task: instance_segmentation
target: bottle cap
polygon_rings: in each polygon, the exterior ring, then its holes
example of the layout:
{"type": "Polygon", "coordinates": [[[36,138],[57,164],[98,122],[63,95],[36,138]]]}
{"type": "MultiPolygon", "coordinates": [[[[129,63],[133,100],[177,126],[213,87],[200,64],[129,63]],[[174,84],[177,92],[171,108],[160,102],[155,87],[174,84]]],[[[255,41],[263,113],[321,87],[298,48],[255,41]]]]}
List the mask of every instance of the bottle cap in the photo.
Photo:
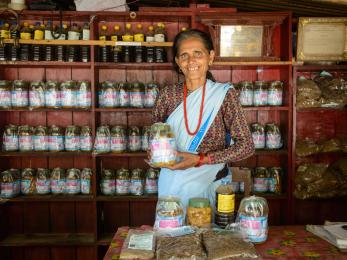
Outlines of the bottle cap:
{"type": "Polygon", "coordinates": [[[209,199],[205,198],[190,198],[189,201],[189,207],[199,208],[203,208],[208,207],[210,206],[210,202],[209,199]]]}
{"type": "Polygon", "coordinates": [[[154,30],[153,26],[149,26],[148,29],[149,30],[151,31],[154,30]]]}
{"type": "Polygon", "coordinates": [[[114,28],[114,30],[119,30],[120,28],[120,26],[119,25],[115,25],[114,28]]]}
{"type": "Polygon", "coordinates": [[[137,28],[140,29],[142,29],[142,24],[137,24],[137,28]]]}

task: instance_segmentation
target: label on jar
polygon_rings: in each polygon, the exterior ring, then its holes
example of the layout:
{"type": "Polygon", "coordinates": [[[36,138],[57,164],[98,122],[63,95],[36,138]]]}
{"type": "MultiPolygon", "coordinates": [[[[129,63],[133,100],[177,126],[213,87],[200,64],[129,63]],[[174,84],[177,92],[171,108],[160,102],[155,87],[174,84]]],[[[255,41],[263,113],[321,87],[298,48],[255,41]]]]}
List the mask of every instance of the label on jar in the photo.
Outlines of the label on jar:
{"type": "Polygon", "coordinates": [[[30,40],[31,38],[31,33],[25,32],[21,32],[20,35],[20,39],[26,40],[30,40]]]}
{"type": "Polygon", "coordinates": [[[277,106],[281,106],[282,104],[282,90],[269,90],[268,93],[268,105],[277,106]]]}
{"type": "Polygon", "coordinates": [[[254,192],[267,192],[268,190],[268,182],[267,178],[253,178],[253,186],[254,192]]]}
{"type": "Polygon", "coordinates": [[[29,194],[33,193],[32,188],[31,190],[33,182],[34,181],[26,179],[22,179],[21,182],[21,193],[27,195],[25,194],[29,194]]]}
{"type": "Polygon", "coordinates": [[[65,192],[65,180],[63,179],[59,179],[61,180],[51,180],[51,190],[53,194],[60,194],[65,192]]]}
{"type": "Polygon", "coordinates": [[[34,150],[37,151],[44,151],[48,150],[48,136],[43,136],[35,135],[34,137],[33,135],[34,150]]]}
{"type": "Polygon", "coordinates": [[[53,38],[51,30],[45,30],[44,33],[44,39],[47,40],[52,40],[55,38],[53,38]]]}
{"type": "Polygon", "coordinates": [[[146,178],[145,185],[145,192],[149,194],[154,194],[158,193],[158,181],[153,179],[146,178]]]}
{"type": "Polygon", "coordinates": [[[244,106],[252,106],[253,104],[253,90],[242,90],[240,93],[240,104],[244,106]]]}
{"type": "Polygon", "coordinates": [[[42,91],[30,91],[29,94],[29,102],[31,107],[43,107],[45,104],[44,92],[42,91]]]}
{"type": "Polygon", "coordinates": [[[115,180],[101,180],[100,186],[101,190],[101,192],[105,195],[113,195],[115,192],[115,180]]]}
{"type": "Polygon", "coordinates": [[[128,144],[130,152],[131,151],[139,151],[141,148],[141,137],[139,136],[129,136],[129,140],[128,144]]]}
{"type": "Polygon", "coordinates": [[[271,133],[267,132],[266,135],[266,148],[271,149],[277,149],[281,148],[282,144],[281,137],[281,135],[277,133],[271,133]]]}
{"type": "Polygon", "coordinates": [[[11,105],[11,91],[4,90],[0,90],[0,107],[10,107],[11,105]]]}
{"type": "Polygon", "coordinates": [[[48,90],[46,91],[45,92],[45,103],[47,107],[59,107],[61,106],[60,93],[59,91],[52,90],[48,90]]]}
{"type": "Polygon", "coordinates": [[[26,91],[18,90],[15,90],[11,91],[11,100],[12,106],[17,107],[27,107],[28,105],[28,92],[26,91]]]}
{"type": "Polygon", "coordinates": [[[127,142],[125,137],[117,136],[115,137],[111,137],[111,151],[116,152],[124,152],[126,149],[127,142]]]}
{"type": "Polygon", "coordinates": [[[43,40],[44,38],[44,32],[40,30],[35,30],[34,33],[34,40],[43,40]]]}
{"type": "Polygon", "coordinates": [[[264,133],[252,132],[252,136],[255,148],[256,149],[264,149],[265,147],[265,135],[264,133]]]}
{"type": "Polygon", "coordinates": [[[268,91],[266,90],[254,90],[254,94],[253,99],[254,106],[262,106],[267,105],[268,99],[268,91]]]}
{"type": "Polygon", "coordinates": [[[90,40],[90,30],[88,29],[83,29],[82,32],[82,40],[90,40]]]}
{"type": "Polygon", "coordinates": [[[140,34],[142,33],[138,34],[135,34],[134,37],[134,41],[139,42],[144,42],[144,38],[145,40],[144,35],[145,34],[140,34]]]}
{"type": "Polygon", "coordinates": [[[80,150],[80,137],[78,136],[65,136],[65,150],[70,151],[76,151],[80,150]]]}
{"type": "Polygon", "coordinates": [[[13,136],[4,136],[3,139],[3,143],[4,151],[17,151],[19,148],[19,139],[17,135],[13,136]]]}
{"type": "Polygon", "coordinates": [[[123,107],[129,106],[129,93],[126,91],[122,89],[120,89],[119,96],[119,104],[122,108],[123,107]]]}
{"type": "Polygon", "coordinates": [[[155,103],[158,93],[156,90],[149,90],[145,93],[145,97],[144,102],[145,107],[153,107],[155,103]]]}
{"type": "Polygon", "coordinates": [[[89,91],[77,91],[76,95],[77,99],[77,106],[80,107],[91,107],[91,92],[89,91]]]}
{"type": "Polygon", "coordinates": [[[11,198],[17,195],[15,184],[14,182],[9,182],[11,183],[1,183],[1,187],[0,191],[1,193],[1,197],[7,198],[11,198]]]}
{"type": "Polygon", "coordinates": [[[130,180],[129,182],[129,180],[125,180],[117,179],[116,182],[116,194],[121,195],[125,195],[129,193],[130,180]]]}
{"type": "Polygon", "coordinates": [[[130,194],[135,195],[142,195],[143,193],[143,181],[141,180],[136,180],[132,179],[130,182],[130,189],[129,187],[130,194]]]}
{"type": "Polygon", "coordinates": [[[251,242],[256,243],[260,243],[266,241],[268,232],[268,224],[267,217],[251,217],[240,214],[239,216],[239,220],[241,225],[242,230],[246,233],[251,242]]]}
{"type": "Polygon", "coordinates": [[[131,92],[129,93],[130,99],[130,106],[133,107],[141,107],[139,108],[143,107],[143,94],[144,96],[143,92],[131,92]]]}
{"type": "Polygon", "coordinates": [[[110,152],[110,137],[104,136],[97,136],[95,142],[95,148],[96,152],[110,152]]]}
{"type": "Polygon", "coordinates": [[[154,41],[157,42],[165,42],[165,35],[163,34],[155,34],[154,37],[154,41]]]}
{"type": "Polygon", "coordinates": [[[68,40],[79,40],[80,36],[80,33],[78,32],[72,31],[68,31],[68,40]]]}
{"type": "Polygon", "coordinates": [[[88,179],[82,179],[81,182],[81,193],[84,194],[90,194],[91,192],[91,181],[88,179]]]}
{"type": "Polygon", "coordinates": [[[108,91],[99,91],[99,106],[102,107],[111,107],[109,108],[116,107],[118,104],[117,99],[117,95],[116,91],[110,90],[106,90],[108,91]]]}
{"type": "Polygon", "coordinates": [[[19,136],[19,150],[22,151],[32,151],[33,149],[33,140],[31,135],[29,136],[19,136]]]}
{"type": "Polygon", "coordinates": [[[218,202],[217,203],[218,206],[217,211],[223,213],[230,213],[234,212],[235,204],[235,194],[231,194],[227,195],[223,194],[216,194],[218,195],[217,198],[218,202]]]}
{"type": "Polygon", "coordinates": [[[158,227],[161,228],[175,228],[183,226],[183,217],[182,215],[172,216],[164,216],[157,214],[156,217],[156,222],[158,227]]]}
{"type": "Polygon", "coordinates": [[[176,160],[176,143],[174,138],[163,138],[159,139],[153,139],[150,144],[150,146],[152,154],[151,163],[153,164],[157,164],[171,162],[176,160]]]}
{"type": "Polygon", "coordinates": [[[68,179],[70,180],[66,180],[65,187],[65,192],[68,194],[76,194],[80,193],[81,189],[81,184],[79,179],[68,179]]]}
{"type": "Polygon", "coordinates": [[[67,90],[63,90],[65,91],[61,91],[61,103],[62,107],[75,107],[76,95],[75,91],[67,90]]]}
{"type": "Polygon", "coordinates": [[[90,136],[80,136],[80,147],[81,151],[91,151],[92,149],[92,137],[90,136]]]}
{"type": "Polygon", "coordinates": [[[36,190],[38,194],[46,194],[50,193],[50,180],[42,180],[38,179],[37,181],[36,179],[36,190]]]}
{"type": "Polygon", "coordinates": [[[141,136],[141,147],[142,151],[147,151],[149,147],[149,136],[141,136]]]}
{"type": "Polygon", "coordinates": [[[277,182],[276,178],[268,178],[269,192],[272,192],[273,193],[278,191],[277,186],[278,186],[278,182],[277,182]]]}
{"type": "Polygon", "coordinates": [[[64,136],[49,136],[49,150],[52,151],[60,151],[64,150],[64,136]]]}

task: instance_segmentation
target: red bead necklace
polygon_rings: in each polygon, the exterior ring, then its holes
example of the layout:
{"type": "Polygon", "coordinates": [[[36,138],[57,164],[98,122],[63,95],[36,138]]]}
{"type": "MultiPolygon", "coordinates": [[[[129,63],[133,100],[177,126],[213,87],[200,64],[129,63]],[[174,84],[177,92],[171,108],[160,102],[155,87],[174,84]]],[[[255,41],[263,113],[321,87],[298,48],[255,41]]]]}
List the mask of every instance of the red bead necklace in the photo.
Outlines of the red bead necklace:
{"type": "Polygon", "coordinates": [[[183,98],[184,112],[184,118],[186,130],[188,134],[193,136],[194,135],[197,133],[200,127],[202,121],[202,117],[204,105],[205,92],[206,86],[206,80],[203,87],[202,99],[201,103],[200,108],[199,118],[197,127],[194,132],[191,132],[189,128],[187,113],[186,103],[187,93],[187,87],[185,82],[184,85],[184,94],[183,98]]]}

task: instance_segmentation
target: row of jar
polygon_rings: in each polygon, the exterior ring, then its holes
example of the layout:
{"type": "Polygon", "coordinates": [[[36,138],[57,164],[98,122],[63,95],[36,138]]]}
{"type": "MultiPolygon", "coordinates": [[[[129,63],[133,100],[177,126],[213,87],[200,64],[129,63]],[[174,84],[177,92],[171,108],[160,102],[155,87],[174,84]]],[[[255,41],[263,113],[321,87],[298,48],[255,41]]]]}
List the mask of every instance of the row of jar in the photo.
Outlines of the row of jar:
{"type": "Polygon", "coordinates": [[[106,81],[101,83],[100,84],[98,90],[98,104],[100,108],[130,107],[138,108],[149,107],[153,107],[157,98],[161,86],[157,83],[152,82],[148,83],[136,82],[135,83],[106,81]]]}
{"type": "Polygon", "coordinates": [[[72,125],[65,128],[54,125],[48,127],[44,126],[37,126],[35,127],[27,125],[15,126],[17,125],[6,125],[3,136],[3,151],[9,152],[18,151],[24,152],[33,151],[55,151],[53,152],[62,151],[91,151],[93,144],[92,131],[89,126],[78,126],[72,125]]]}
{"type": "Polygon", "coordinates": [[[41,81],[25,82],[27,81],[19,80],[12,81],[0,80],[0,108],[4,109],[15,108],[20,109],[29,107],[30,109],[47,108],[72,108],[87,109],[91,107],[91,91],[90,82],[86,81],[66,81],[62,82],[50,81],[45,82],[41,81]]]}
{"type": "Polygon", "coordinates": [[[137,168],[130,170],[122,168],[117,170],[109,169],[102,169],[101,175],[100,186],[100,190],[103,195],[133,195],[140,196],[146,194],[157,194],[158,190],[158,184],[159,170],[157,169],[150,168],[146,171],[142,169],[137,168]]]}
{"type": "Polygon", "coordinates": [[[253,140],[255,147],[255,149],[277,149],[282,148],[283,144],[282,136],[278,125],[273,123],[269,123],[265,124],[265,126],[258,123],[254,123],[250,125],[250,128],[253,140]]]}
{"type": "Polygon", "coordinates": [[[64,194],[68,194],[72,195],[83,194],[91,194],[91,184],[92,170],[89,168],[80,169],[72,168],[69,169],[55,168],[51,170],[44,168],[40,168],[34,169],[30,168],[26,168],[21,170],[17,169],[9,169],[0,173],[0,197],[7,198],[17,197],[20,194],[27,195],[64,194]]]}
{"type": "Polygon", "coordinates": [[[241,81],[235,85],[236,88],[240,93],[239,99],[242,106],[281,106],[283,103],[283,82],[279,81],[266,82],[264,81],[257,81],[253,82],[247,81],[241,81]]]}

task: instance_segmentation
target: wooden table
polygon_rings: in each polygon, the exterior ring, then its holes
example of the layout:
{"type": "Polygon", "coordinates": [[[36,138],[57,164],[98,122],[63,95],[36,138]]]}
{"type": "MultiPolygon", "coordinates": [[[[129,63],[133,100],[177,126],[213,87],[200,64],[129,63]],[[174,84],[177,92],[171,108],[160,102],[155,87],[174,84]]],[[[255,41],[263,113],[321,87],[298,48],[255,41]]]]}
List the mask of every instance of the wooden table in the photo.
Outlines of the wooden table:
{"type": "MultiPolygon", "coordinates": [[[[269,235],[267,240],[264,244],[255,245],[257,252],[261,255],[263,259],[308,259],[341,260],[347,260],[347,254],[339,252],[337,248],[333,246],[311,233],[305,230],[305,226],[272,226],[269,230],[269,235]]],[[[114,260],[119,258],[120,253],[123,242],[127,235],[129,227],[120,227],[113,238],[106,254],[103,260],[114,260]]],[[[153,229],[149,226],[142,226],[141,229],[149,230],[153,229]]]]}

